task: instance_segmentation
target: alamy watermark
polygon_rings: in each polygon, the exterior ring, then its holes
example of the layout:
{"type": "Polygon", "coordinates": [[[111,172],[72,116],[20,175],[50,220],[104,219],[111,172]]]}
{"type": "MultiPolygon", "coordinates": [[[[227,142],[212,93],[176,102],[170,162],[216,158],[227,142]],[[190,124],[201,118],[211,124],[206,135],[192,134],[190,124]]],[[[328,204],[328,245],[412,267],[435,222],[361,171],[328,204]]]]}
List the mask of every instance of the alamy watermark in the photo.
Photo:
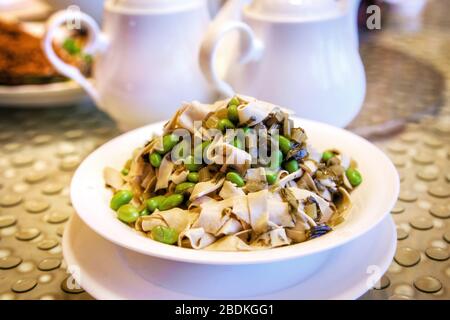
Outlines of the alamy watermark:
{"type": "Polygon", "coordinates": [[[366,8],[366,13],[368,16],[366,22],[366,26],[368,30],[380,30],[381,28],[381,8],[377,5],[371,5],[366,8]]]}

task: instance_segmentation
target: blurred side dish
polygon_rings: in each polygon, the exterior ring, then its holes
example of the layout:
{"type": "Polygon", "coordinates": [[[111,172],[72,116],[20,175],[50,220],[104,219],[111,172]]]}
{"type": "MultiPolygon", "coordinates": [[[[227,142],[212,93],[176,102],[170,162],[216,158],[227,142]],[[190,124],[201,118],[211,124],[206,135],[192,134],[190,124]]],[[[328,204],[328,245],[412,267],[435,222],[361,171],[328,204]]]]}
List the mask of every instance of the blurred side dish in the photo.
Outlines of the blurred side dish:
{"type": "MultiPolygon", "coordinates": [[[[0,85],[11,86],[34,84],[46,84],[68,80],[60,74],[54,68],[47,59],[41,47],[41,38],[34,35],[28,32],[20,22],[0,21],[0,85]]],[[[85,75],[89,76],[92,65],[92,60],[90,56],[83,54],[82,49],[86,40],[86,35],[82,32],[77,31],[64,37],[61,43],[55,43],[55,50],[60,57],[65,61],[79,68],[85,75]]]]}

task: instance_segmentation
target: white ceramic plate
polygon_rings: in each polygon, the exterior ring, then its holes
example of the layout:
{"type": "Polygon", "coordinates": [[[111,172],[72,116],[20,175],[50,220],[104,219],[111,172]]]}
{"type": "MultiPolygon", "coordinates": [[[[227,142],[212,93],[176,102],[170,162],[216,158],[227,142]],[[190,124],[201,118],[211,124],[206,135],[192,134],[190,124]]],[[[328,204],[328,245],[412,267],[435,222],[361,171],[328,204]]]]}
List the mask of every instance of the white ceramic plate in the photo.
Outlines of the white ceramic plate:
{"type": "Polygon", "coordinates": [[[120,246],[142,254],[178,261],[208,264],[250,264],[272,262],[297,258],[325,251],[344,244],[365,234],[377,225],[390,211],[394,205],[399,191],[399,181],[397,171],[384,153],[367,141],[345,130],[321,123],[295,118],[295,125],[304,128],[312,145],[321,150],[335,147],[358,162],[364,181],[352,195],[354,205],[346,221],[336,227],[334,231],[316,239],[299,244],[273,249],[248,252],[217,252],[189,249],[166,245],[141,236],[131,228],[117,220],[116,215],[109,207],[111,192],[104,187],[103,170],[107,165],[120,169],[130,156],[134,148],[141,146],[154,134],[161,131],[163,123],[158,123],[140,128],[117,137],[99,148],[86,158],[75,173],[71,185],[71,197],[73,206],[84,222],[98,234],[120,246]]]}
{"type": "MultiPolygon", "coordinates": [[[[75,214],[67,224],[63,239],[63,251],[65,260],[75,279],[89,294],[98,299],[169,299],[173,300],[192,299],[278,299],[357,299],[375,284],[388,268],[395,253],[396,243],[396,231],[392,218],[388,216],[375,228],[357,240],[330,251],[321,267],[304,280],[284,287],[273,288],[268,285],[267,280],[254,282],[249,286],[245,266],[221,266],[219,270],[211,270],[212,266],[196,265],[201,277],[191,278],[185,272],[185,268],[193,264],[178,263],[146,256],[143,257],[151,267],[147,267],[148,278],[154,277],[154,282],[135,272],[136,264],[140,263],[139,258],[127,259],[127,250],[114,245],[93,232],[75,214]],[[212,281],[223,277],[241,286],[239,290],[227,291],[212,281]],[[249,287],[259,287],[265,294],[253,295],[246,294],[249,287]]],[[[269,276],[282,275],[284,270],[293,275],[306,258],[301,258],[280,263],[274,270],[270,269],[273,264],[255,265],[247,266],[255,273],[264,273],[269,276]]],[[[315,256],[323,256],[322,252],[315,256]]]]}
{"type": "Polygon", "coordinates": [[[82,103],[89,100],[88,99],[85,92],[79,85],[72,81],[67,81],[50,84],[31,85],[9,86],[0,86],[0,107],[29,108],[58,107],[65,107],[82,103]]]}
{"type": "MultiPolygon", "coordinates": [[[[0,107],[31,108],[56,107],[64,107],[81,103],[88,101],[88,98],[85,92],[78,84],[70,80],[68,81],[60,82],[49,84],[30,85],[8,86],[4,86],[0,85],[0,107]]],[[[43,23],[24,23],[23,26],[29,32],[38,36],[42,35],[45,27],[43,23]]],[[[59,36],[64,37],[61,33],[59,36]]]]}

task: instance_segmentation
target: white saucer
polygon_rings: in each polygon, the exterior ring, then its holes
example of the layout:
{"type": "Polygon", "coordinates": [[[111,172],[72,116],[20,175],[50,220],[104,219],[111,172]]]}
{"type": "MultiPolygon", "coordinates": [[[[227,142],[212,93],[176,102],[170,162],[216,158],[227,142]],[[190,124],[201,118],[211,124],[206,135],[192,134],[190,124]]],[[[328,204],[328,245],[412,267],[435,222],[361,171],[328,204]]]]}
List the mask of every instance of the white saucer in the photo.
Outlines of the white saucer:
{"type": "MultiPolygon", "coordinates": [[[[396,231],[394,222],[389,215],[379,225],[363,236],[341,247],[331,250],[328,255],[321,253],[317,255],[322,265],[305,280],[281,289],[264,288],[265,294],[245,296],[247,286],[242,285],[240,292],[225,292],[223,288],[216,286],[210,290],[204,280],[219,278],[224,274],[233,274],[232,280],[239,284],[246,281],[244,272],[240,273],[241,268],[251,268],[256,273],[267,270],[271,276],[274,264],[243,266],[222,266],[217,273],[209,266],[177,262],[144,256],[121,248],[104,239],[89,229],[75,214],[68,223],[63,238],[63,251],[66,262],[74,277],[87,292],[97,299],[212,299],[216,298],[275,299],[356,299],[372,287],[386,271],[394,256],[396,245],[396,231]],[[196,269],[195,274],[203,273],[203,276],[194,278],[184,277],[184,267],[196,269]],[[148,276],[142,278],[136,270],[148,270],[148,276]],[[154,282],[146,280],[156,275],[168,278],[157,278],[154,282]],[[142,265],[139,256],[146,261],[146,265],[142,265]],[[216,294],[223,291],[223,295],[216,294]]],[[[279,263],[280,273],[286,270],[307,267],[304,258],[279,263]]],[[[255,283],[256,287],[262,283],[255,283]]]]}

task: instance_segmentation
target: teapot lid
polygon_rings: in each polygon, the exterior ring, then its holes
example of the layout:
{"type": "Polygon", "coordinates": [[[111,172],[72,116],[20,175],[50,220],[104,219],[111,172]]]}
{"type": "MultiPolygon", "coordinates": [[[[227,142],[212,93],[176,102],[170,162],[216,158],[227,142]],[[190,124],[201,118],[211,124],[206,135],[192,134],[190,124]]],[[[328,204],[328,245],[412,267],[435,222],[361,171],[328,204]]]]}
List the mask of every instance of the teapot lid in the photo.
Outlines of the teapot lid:
{"type": "Polygon", "coordinates": [[[163,0],[110,0],[108,4],[109,8],[113,8],[116,10],[132,11],[143,12],[154,11],[156,12],[173,11],[184,9],[195,5],[202,4],[205,0],[169,0],[171,1],[163,0]]]}
{"type": "Polygon", "coordinates": [[[253,0],[246,8],[246,12],[254,16],[274,19],[284,21],[312,20],[329,18],[340,15],[346,11],[347,0],[253,0]]]}

